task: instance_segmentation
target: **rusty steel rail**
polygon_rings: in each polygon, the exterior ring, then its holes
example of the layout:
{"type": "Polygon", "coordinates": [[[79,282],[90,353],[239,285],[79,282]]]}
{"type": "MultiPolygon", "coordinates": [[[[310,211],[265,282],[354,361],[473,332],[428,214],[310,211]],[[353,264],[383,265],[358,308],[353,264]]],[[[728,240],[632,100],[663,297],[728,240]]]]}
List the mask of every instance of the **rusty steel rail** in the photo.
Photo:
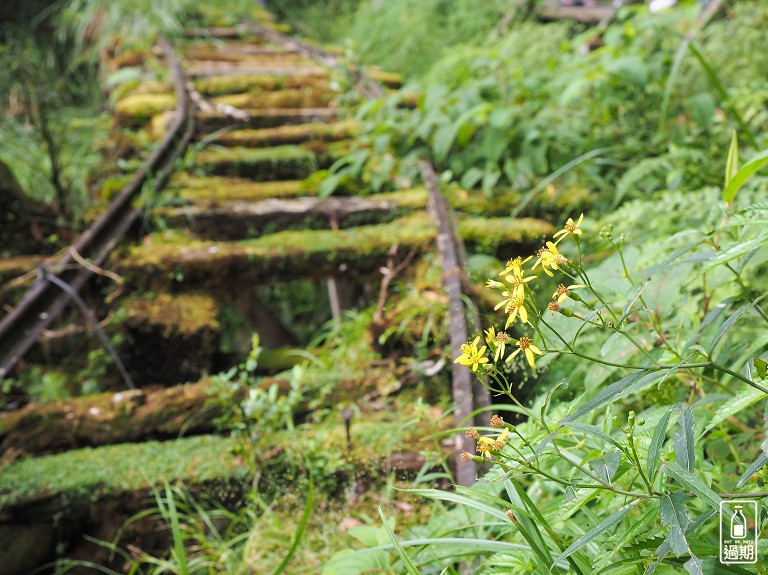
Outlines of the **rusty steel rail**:
{"type": "MultiPolygon", "coordinates": [[[[164,38],[160,38],[159,43],[173,78],[177,100],[176,115],[163,139],[109,206],[77,240],[72,246],[77,253],[95,265],[101,265],[134,223],[140,212],[132,205],[145,183],[150,177],[158,190],[164,186],[173,171],[176,158],[183,153],[194,132],[194,113],[186,88],[186,80],[181,64],[174,54],[170,43],[164,38]]],[[[71,296],[44,276],[33,284],[15,308],[0,321],[0,379],[6,377],[17,363],[37,340],[42,332],[60,315],[71,300],[71,296]]],[[[84,267],[71,268],[74,261],[69,249],[65,254],[49,265],[49,269],[62,281],[68,284],[77,292],[81,290],[93,273],[84,267]]]]}

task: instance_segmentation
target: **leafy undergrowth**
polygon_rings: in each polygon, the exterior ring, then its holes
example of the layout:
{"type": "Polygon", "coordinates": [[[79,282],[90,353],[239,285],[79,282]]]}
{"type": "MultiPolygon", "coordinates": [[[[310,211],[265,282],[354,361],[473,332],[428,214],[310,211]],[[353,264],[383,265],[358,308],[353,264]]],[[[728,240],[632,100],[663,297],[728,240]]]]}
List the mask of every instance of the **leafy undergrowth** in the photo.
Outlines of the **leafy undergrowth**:
{"type": "MultiPolygon", "coordinates": [[[[221,524],[204,520],[218,508],[192,505],[183,490],[166,487],[150,510],[171,532],[171,545],[124,556],[137,573],[185,572],[408,573],[650,574],[766,572],[762,564],[743,568],[718,562],[719,507],[737,495],[765,503],[765,445],[767,279],[765,180],[766,84],[756,54],[764,54],[766,9],[758,2],[739,1],[708,23],[690,6],[659,14],[628,6],[602,32],[566,23],[536,23],[521,9],[512,10],[506,27],[496,27],[500,5],[490,2],[470,23],[465,1],[448,15],[443,3],[366,2],[346,13],[363,58],[409,58],[413,83],[395,94],[362,106],[360,145],[302,184],[286,184],[282,196],[418,189],[420,161],[432,159],[444,184],[457,183],[473,192],[445,186],[454,206],[480,217],[462,225],[479,238],[496,222],[483,218],[531,213],[549,218],[537,231],[551,241],[520,254],[482,245],[467,258],[471,280],[487,279],[490,297],[479,296],[482,327],[453,359],[446,350],[446,303],[437,263],[427,255],[391,284],[383,305],[363,307],[329,323],[301,354],[305,361],[282,375],[286,385],[260,386],[258,337],[242,365],[218,376],[218,401],[229,408],[220,423],[232,436],[207,465],[227,467],[222,452],[242,466],[248,481],[242,505],[221,524]],[[472,489],[452,488],[440,441],[450,433],[449,364],[456,360],[489,380],[502,418],[478,415],[479,426],[466,430],[478,448],[462,455],[480,466],[481,480],[472,489]],[[455,29],[443,35],[413,34],[414,30],[449,23],[466,36],[466,45],[456,47],[455,29]],[[362,397],[348,390],[364,376],[375,381],[362,397]],[[244,399],[234,399],[242,384],[249,388],[244,399]],[[575,206],[590,206],[583,220],[575,206]]],[[[241,245],[242,254],[342,250],[340,243],[362,242],[385,258],[390,243],[368,228],[364,235],[287,232],[241,245]]],[[[387,225],[395,242],[429,244],[426,220],[411,217],[387,225]]],[[[186,198],[200,198],[195,186],[236,184],[242,197],[260,197],[266,188],[246,187],[241,180],[180,181],[186,198]]],[[[201,155],[223,170],[264,160],[264,151],[245,157],[229,151],[201,155]]],[[[186,234],[170,235],[167,243],[140,248],[152,258],[193,245],[186,234]]],[[[31,461],[13,463],[5,475],[42,491],[31,461]]],[[[305,176],[304,151],[291,147],[283,160],[296,161],[291,177],[305,176]]],[[[313,294],[298,301],[283,293],[283,306],[312,312],[313,294]]],[[[762,535],[766,520],[746,524],[762,535]]]]}

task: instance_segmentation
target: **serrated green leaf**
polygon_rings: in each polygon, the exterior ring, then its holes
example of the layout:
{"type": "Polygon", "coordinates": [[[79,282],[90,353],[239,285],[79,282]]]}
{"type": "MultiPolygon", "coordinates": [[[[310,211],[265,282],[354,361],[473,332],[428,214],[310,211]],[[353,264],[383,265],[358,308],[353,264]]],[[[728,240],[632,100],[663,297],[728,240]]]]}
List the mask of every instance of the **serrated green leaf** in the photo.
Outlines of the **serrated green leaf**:
{"type": "Polygon", "coordinates": [[[768,223],[768,203],[754,203],[730,216],[726,224],[730,226],[749,225],[749,226],[758,225],[762,225],[768,223]]]}
{"type": "Polygon", "coordinates": [[[756,237],[743,242],[739,242],[720,252],[714,257],[710,259],[708,263],[702,268],[701,272],[707,272],[714,268],[746,255],[754,251],[763,247],[768,241],[768,230],[765,230],[756,237]]]}
{"type": "Polygon", "coordinates": [[[691,407],[687,407],[680,416],[678,421],[681,427],[673,437],[673,445],[677,462],[685,469],[692,472],[695,466],[695,450],[694,427],[695,423],[691,407]]]}
{"type": "Polygon", "coordinates": [[[729,184],[738,171],[739,158],[737,133],[735,128],[732,133],[731,143],[728,152],[726,166],[724,190],[728,189],[729,184]]]}
{"type": "Polygon", "coordinates": [[[768,151],[764,151],[756,156],[735,173],[729,181],[723,193],[723,200],[729,203],[732,202],[737,193],[747,180],[761,168],[768,163],[768,151]]]}
{"type": "Polygon", "coordinates": [[[722,405],[715,413],[712,419],[706,427],[703,433],[705,434],[731,416],[763,399],[768,398],[764,392],[749,386],[746,386],[735,396],[722,405]]]}
{"type": "Polygon", "coordinates": [[[753,358],[753,363],[757,372],[758,376],[764,380],[768,374],[768,363],[760,358],[753,358]]]}
{"type": "Polygon", "coordinates": [[[651,530],[647,527],[649,523],[658,517],[658,500],[654,499],[649,502],[648,507],[641,517],[632,520],[629,527],[621,533],[620,539],[611,541],[611,547],[614,551],[599,558],[594,566],[594,570],[598,572],[619,552],[625,552],[637,549],[636,544],[646,549],[650,544],[647,539],[653,537],[650,533],[651,530]]]}
{"type": "Polygon", "coordinates": [[[629,513],[641,500],[636,500],[617,510],[580,538],[571,545],[559,556],[555,560],[550,568],[563,559],[568,557],[592,541],[592,540],[623,520],[629,513]]]}
{"type": "Polygon", "coordinates": [[[718,509],[722,499],[696,475],[683,468],[676,462],[666,462],[662,464],[662,469],[671,477],[687,489],[693,492],[712,507],[718,509]]]}
{"type": "Polygon", "coordinates": [[[670,417],[672,413],[677,407],[671,406],[667,412],[663,416],[659,422],[655,430],[648,450],[647,469],[647,475],[650,479],[655,477],[655,472],[661,449],[665,439],[670,417]]]}
{"type": "Polygon", "coordinates": [[[689,544],[686,538],[686,530],[690,522],[689,516],[685,507],[686,494],[680,491],[669,494],[665,494],[661,497],[660,510],[660,517],[662,524],[670,528],[667,538],[671,552],[677,557],[690,552],[689,544]]]}

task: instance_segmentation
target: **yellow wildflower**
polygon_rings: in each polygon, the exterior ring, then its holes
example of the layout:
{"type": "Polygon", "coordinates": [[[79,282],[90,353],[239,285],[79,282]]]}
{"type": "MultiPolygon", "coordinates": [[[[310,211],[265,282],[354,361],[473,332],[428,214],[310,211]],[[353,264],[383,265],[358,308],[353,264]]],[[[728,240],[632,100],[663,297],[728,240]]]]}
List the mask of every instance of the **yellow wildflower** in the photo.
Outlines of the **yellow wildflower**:
{"type": "Polygon", "coordinates": [[[506,330],[512,322],[513,322],[519,313],[521,321],[524,323],[528,323],[528,315],[525,306],[525,298],[521,296],[514,297],[510,296],[504,311],[509,315],[505,327],[506,330]]]}
{"type": "Polygon", "coordinates": [[[495,440],[493,445],[494,449],[499,450],[506,444],[506,439],[509,433],[509,431],[506,427],[502,432],[500,436],[495,440]]]}
{"type": "Polygon", "coordinates": [[[534,353],[538,355],[543,355],[543,352],[538,347],[533,344],[531,339],[527,337],[521,337],[518,342],[518,349],[511,353],[507,359],[507,362],[511,360],[522,351],[523,351],[530,366],[534,368],[535,362],[535,358],[534,353]]]}
{"type": "Polygon", "coordinates": [[[494,357],[494,361],[498,361],[500,357],[504,355],[506,345],[511,339],[506,332],[503,331],[498,333],[495,337],[496,349],[494,357]]]}
{"type": "Polygon", "coordinates": [[[475,439],[479,437],[479,435],[476,428],[473,427],[469,427],[465,433],[466,438],[473,438],[475,439]]]}
{"type": "Polygon", "coordinates": [[[504,423],[505,423],[503,419],[500,415],[496,414],[495,414],[491,417],[490,422],[490,426],[494,428],[499,428],[504,427],[504,423]]]}
{"type": "Polygon", "coordinates": [[[463,462],[467,462],[473,458],[472,454],[466,451],[463,451],[460,455],[460,461],[463,462]]]}
{"type": "Polygon", "coordinates": [[[548,303],[547,309],[553,313],[557,312],[561,310],[561,307],[558,301],[552,301],[548,303]]]}
{"type": "Polygon", "coordinates": [[[534,256],[530,256],[524,260],[519,256],[515,258],[508,260],[505,269],[498,274],[500,275],[504,275],[512,273],[516,270],[520,268],[526,263],[534,256]]]}
{"type": "Polygon", "coordinates": [[[486,342],[492,351],[494,351],[494,361],[498,361],[499,357],[504,354],[506,344],[511,338],[504,332],[500,332],[497,334],[493,326],[490,326],[485,332],[486,338],[486,342]]]}
{"type": "Polygon", "coordinates": [[[553,242],[548,241],[545,246],[537,251],[537,259],[532,269],[535,269],[540,263],[544,272],[550,277],[554,277],[553,273],[547,269],[548,266],[555,270],[559,270],[558,266],[562,265],[564,266],[568,264],[567,258],[559,252],[557,247],[553,242]]]}
{"type": "Polygon", "coordinates": [[[486,343],[492,348],[495,344],[496,338],[495,327],[491,326],[484,332],[486,337],[485,338],[486,343]]]}
{"type": "Polygon", "coordinates": [[[511,275],[507,275],[505,279],[509,282],[512,287],[512,293],[518,296],[522,296],[524,293],[524,288],[526,283],[531,281],[537,277],[535,276],[525,276],[522,267],[516,267],[511,275]]]}
{"type": "Polygon", "coordinates": [[[553,238],[557,238],[560,236],[556,243],[557,243],[568,235],[571,234],[578,236],[582,235],[583,231],[579,228],[582,223],[584,218],[583,212],[576,223],[569,217],[567,221],[562,230],[560,230],[554,234],[553,238]]]}
{"type": "Polygon", "coordinates": [[[476,444],[476,452],[490,459],[491,455],[489,451],[490,446],[493,444],[493,440],[485,437],[480,437],[476,444]]]}
{"type": "Polygon", "coordinates": [[[575,284],[565,287],[564,284],[560,284],[557,288],[552,297],[558,304],[562,304],[567,298],[570,294],[570,290],[578,289],[586,287],[585,285],[579,284],[575,284]]]}
{"type": "Polygon", "coordinates": [[[466,366],[471,367],[473,372],[477,370],[478,365],[484,363],[488,363],[488,358],[484,357],[487,347],[484,346],[478,350],[477,346],[480,340],[480,336],[477,336],[472,343],[463,344],[461,348],[462,355],[455,359],[454,363],[459,363],[466,366]]]}

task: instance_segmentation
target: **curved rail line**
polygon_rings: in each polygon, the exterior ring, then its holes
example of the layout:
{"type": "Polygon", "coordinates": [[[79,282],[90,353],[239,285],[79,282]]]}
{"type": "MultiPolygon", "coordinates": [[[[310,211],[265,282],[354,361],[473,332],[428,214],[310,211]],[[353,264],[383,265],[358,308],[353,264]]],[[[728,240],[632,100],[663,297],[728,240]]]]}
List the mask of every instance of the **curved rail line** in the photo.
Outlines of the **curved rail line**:
{"type": "MultiPolygon", "coordinates": [[[[165,136],[110,205],[77,240],[72,246],[77,253],[95,265],[101,265],[134,223],[140,212],[133,207],[133,201],[140,193],[145,182],[151,177],[158,189],[164,186],[172,173],[175,161],[185,150],[194,133],[194,116],[191,103],[186,89],[186,79],[180,62],[176,57],[169,42],[161,36],[159,43],[172,75],[177,102],[176,115],[165,136]]],[[[70,294],[60,289],[47,275],[58,271],[58,279],[70,285],[76,292],[81,290],[93,273],[84,267],[68,269],[74,262],[70,249],[49,266],[50,273],[34,283],[13,310],[0,321],[0,379],[4,378],[37,340],[43,331],[61,314],[72,298],[70,294]]]]}

